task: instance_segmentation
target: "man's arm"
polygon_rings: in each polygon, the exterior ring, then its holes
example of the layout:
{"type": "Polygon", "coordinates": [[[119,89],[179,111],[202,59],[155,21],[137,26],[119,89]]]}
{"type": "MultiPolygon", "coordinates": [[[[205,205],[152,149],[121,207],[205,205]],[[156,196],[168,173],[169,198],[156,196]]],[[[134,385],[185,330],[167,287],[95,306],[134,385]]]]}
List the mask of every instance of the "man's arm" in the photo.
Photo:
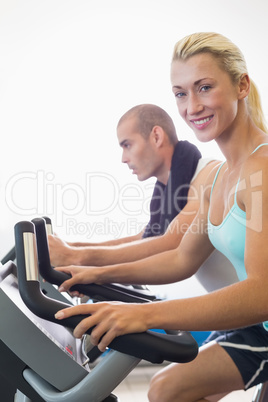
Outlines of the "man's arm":
{"type": "Polygon", "coordinates": [[[122,244],[114,247],[108,246],[100,246],[92,247],[82,246],[78,248],[69,246],[58,238],[49,237],[49,245],[52,264],[55,266],[76,265],[82,265],[101,266],[117,264],[139,260],[162,252],[174,249],[179,245],[182,238],[195,217],[198,211],[205,189],[205,184],[208,176],[214,167],[220,163],[217,161],[213,161],[204,167],[191,184],[188,195],[188,202],[184,208],[173,220],[168,227],[164,235],[135,241],[126,244],[122,244]]]}
{"type": "Polygon", "coordinates": [[[83,242],[66,242],[66,244],[72,247],[100,247],[115,246],[124,244],[128,244],[131,242],[141,240],[144,232],[144,228],[141,232],[135,235],[106,241],[97,243],[83,242]]]}

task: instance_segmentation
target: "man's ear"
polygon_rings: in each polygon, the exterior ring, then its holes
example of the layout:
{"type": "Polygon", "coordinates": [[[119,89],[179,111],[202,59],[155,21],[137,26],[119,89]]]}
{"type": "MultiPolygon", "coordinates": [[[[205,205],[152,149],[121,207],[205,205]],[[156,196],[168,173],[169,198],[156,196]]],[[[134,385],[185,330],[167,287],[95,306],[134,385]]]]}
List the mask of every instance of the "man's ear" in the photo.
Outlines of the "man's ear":
{"type": "Polygon", "coordinates": [[[165,136],[165,133],[161,126],[154,126],[151,132],[151,138],[156,147],[159,148],[163,145],[164,140],[165,136]]]}
{"type": "Polygon", "coordinates": [[[250,79],[248,75],[249,74],[243,74],[240,79],[239,84],[239,90],[238,97],[239,99],[243,99],[247,97],[250,91],[250,79]]]}

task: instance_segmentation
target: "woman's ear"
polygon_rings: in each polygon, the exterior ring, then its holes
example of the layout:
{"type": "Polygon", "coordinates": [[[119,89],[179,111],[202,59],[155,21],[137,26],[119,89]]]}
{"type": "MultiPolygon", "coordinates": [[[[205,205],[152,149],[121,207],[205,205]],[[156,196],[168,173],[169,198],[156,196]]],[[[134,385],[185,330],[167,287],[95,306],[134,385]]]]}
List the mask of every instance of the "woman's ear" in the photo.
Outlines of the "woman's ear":
{"type": "Polygon", "coordinates": [[[239,84],[239,94],[238,92],[239,99],[243,99],[247,97],[250,91],[250,79],[248,75],[249,74],[243,74],[240,79],[239,84]]]}

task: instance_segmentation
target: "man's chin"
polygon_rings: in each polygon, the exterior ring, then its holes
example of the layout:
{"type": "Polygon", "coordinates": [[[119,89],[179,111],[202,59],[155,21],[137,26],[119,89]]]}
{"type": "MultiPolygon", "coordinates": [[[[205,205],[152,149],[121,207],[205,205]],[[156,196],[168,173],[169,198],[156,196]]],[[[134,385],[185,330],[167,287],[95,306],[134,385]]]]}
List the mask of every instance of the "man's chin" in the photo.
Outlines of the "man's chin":
{"type": "Polygon", "coordinates": [[[150,177],[139,175],[137,175],[138,182],[139,181],[141,181],[142,182],[148,179],[150,177]]]}

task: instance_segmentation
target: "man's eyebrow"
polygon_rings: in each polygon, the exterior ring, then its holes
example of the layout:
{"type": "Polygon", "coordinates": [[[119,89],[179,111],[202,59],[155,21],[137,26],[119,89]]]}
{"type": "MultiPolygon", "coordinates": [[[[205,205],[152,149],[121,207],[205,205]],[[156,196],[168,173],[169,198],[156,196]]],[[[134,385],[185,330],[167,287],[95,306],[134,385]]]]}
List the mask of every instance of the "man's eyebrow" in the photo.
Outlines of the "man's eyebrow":
{"type": "Polygon", "coordinates": [[[122,141],[118,144],[121,146],[121,147],[127,143],[129,141],[126,139],[122,141]]]}

